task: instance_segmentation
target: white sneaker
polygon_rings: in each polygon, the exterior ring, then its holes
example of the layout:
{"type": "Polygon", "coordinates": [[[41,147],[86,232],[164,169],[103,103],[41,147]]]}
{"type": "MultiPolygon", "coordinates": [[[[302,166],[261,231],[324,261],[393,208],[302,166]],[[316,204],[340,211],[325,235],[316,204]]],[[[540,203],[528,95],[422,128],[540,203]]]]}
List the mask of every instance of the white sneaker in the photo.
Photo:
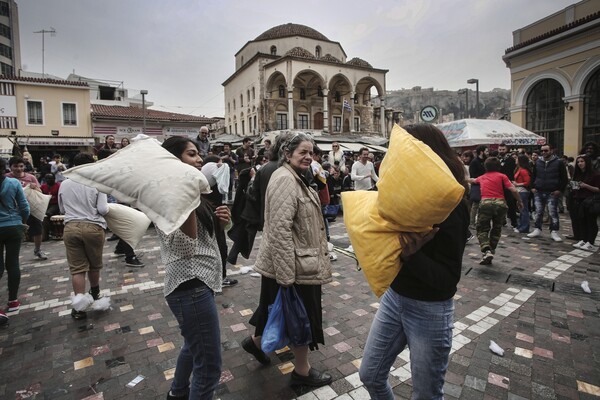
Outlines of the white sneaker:
{"type": "Polygon", "coordinates": [[[591,243],[587,242],[586,243],[582,245],[579,247],[580,249],[588,251],[593,252],[597,251],[597,247],[593,246],[591,243]]]}
{"type": "Polygon", "coordinates": [[[573,244],[572,246],[576,248],[582,248],[580,247],[586,243],[582,240],[581,240],[578,242],[573,244]]]}
{"type": "Polygon", "coordinates": [[[562,242],[563,240],[559,235],[557,231],[551,231],[551,238],[556,242],[562,242]]]}
{"type": "Polygon", "coordinates": [[[533,238],[541,236],[541,230],[539,228],[535,228],[532,232],[527,235],[527,237],[532,238],[533,238]]]}
{"type": "Polygon", "coordinates": [[[48,253],[44,252],[40,250],[38,251],[34,251],[34,256],[39,260],[47,260],[48,258],[48,253]]]}

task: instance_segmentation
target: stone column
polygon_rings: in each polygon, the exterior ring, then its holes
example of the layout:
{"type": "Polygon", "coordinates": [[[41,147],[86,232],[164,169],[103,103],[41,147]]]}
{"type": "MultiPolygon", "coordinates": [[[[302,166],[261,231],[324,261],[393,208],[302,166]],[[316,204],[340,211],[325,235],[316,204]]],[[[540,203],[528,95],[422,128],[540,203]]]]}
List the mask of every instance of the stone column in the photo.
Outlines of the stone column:
{"type": "Polygon", "coordinates": [[[328,89],[324,89],[322,90],[323,94],[323,132],[326,132],[325,133],[329,132],[329,120],[328,99],[328,94],[329,90],[328,89]]]}
{"type": "Polygon", "coordinates": [[[288,129],[293,129],[295,128],[293,123],[294,119],[293,95],[294,86],[289,86],[287,89],[288,93],[288,129]]]}
{"type": "Polygon", "coordinates": [[[380,122],[381,132],[379,133],[385,137],[387,137],[386,127],[385,114],[385,98],[383,97],[381,98],[380,111],[380,122]]]}
{"type": "Polygon", "coordinates": [[[351,94],[350,103],[351,107],[350,116],[350,132],[353,133],[355,132],[354,121],[354,115],[355,105],[354,101],[355,95],[355,91],[352,91],[351,94]]]}

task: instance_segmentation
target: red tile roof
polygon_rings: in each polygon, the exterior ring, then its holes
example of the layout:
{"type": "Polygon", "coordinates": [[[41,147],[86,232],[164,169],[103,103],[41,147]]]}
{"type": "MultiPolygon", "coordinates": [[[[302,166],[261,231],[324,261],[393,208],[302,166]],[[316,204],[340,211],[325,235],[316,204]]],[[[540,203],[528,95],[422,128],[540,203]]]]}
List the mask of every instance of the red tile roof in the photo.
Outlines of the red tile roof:
{"type": "MultiPolygon", "coordinates": [[[[143,119],[144,115],[141,107],[110,106],[106,105],[92,104],[92,118],[115,119],[143,119]]],[[[216,119],[212,118],[190,115],[159,111],[150,109],[146,109],[146,120],[151,121],[169,121],[188,122],[213,123],[217,121],[216,119]]]]}
{"type": "Polygon", "coordinates": [[[0,80],[15,81],[33,83],[49,84],[58,85],[72,86],[83,87],[88,87],[88,84],[84,82],[73,81],[52,79],[48,78],[21,77],[14,76],[0,75],[0,80]]]}

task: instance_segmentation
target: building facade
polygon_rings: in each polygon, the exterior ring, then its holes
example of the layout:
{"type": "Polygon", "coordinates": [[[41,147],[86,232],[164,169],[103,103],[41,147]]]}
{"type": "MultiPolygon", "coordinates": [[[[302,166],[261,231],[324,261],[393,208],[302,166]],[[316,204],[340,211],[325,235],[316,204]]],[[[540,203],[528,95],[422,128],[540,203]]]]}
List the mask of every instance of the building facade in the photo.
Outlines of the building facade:
{"type": "Polygon", "coordinates": [[[287,129],[318,130],[330,133],[360,132],[365,133],[387,133],[385,106],[385,78],[387,70],[374,68],[366,61],[356,58],[346,61],[347,56],[339,42],[332,41],[322,34],[307,26],[289,23],[271,28],[244,45],[235,55],[235,72],[223,83],[225,98],[225,132],[243,135],[255,135],[268,131],[287,129]],[[372,101],[377,97],[377,107],[372,101]]]}
{"type": "Polygon", "coordinates": [[[511,121],[529,130],[544,136],[557,149],[559,154],[576,155],[584,143],[590,141],[600,142],[600,0],[583,0],[532,24],[513,32],[513,46],[507,49],[503,58],[511,73],[511,121]]]}
{"type": "Polygon", "coordinates": [[[21,68],[20,39],[19,32],[18,6],[14,0],[0,0],[0,75],[10,76],[18,75],[21,68]]]}
{"type": "Polygon", "coordinates": [[[12,144],[15,140],[22,148],[26,147],[32,155],[34,164],[43,156],[74,153],[90,147],[93,143],[90,133],[91,127],[90,112],[89,87],[84,83],[71,82],[63,80],[0,76],[0,135],[3,139],[2,144],[5,154],[12,151],[12,144]]]}

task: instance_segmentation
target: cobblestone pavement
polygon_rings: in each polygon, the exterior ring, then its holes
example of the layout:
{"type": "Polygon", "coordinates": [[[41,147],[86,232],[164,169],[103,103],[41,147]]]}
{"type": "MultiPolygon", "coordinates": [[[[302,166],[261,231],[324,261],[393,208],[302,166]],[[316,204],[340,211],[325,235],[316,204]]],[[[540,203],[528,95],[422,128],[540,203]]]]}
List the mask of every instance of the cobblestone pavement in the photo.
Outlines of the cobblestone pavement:
{"type": "MultiPolygon", "coordinates": [[[[478,266],[480,255],[475,238],[468,245],[465,252],[463,274],[457,294],[454,339],[445,389],[447,399],[591,399],[600,397],[600,255],[574,249],[571,241],[553,243],[546,226],[542,238],[530,239],[505,228],[493,266],[478,266]],[[502,358],[488,349],[491,339],[506,351],[502,358]],[[588,280],[593,293],[585,294],[579,285],[588,280]]],[[[70,316],[69,298],[71,287],[62,241],[45,242],[43,249],[51,253],[47,261],[33,261],[32,243],[26,243],[21,253],[22,280],[20,290],[21,310],[10,314],[10,325],[0,330],[0,399],[164,399],[170,385],[181,340],[174,317],[166,305],[162,293],[164,269],[160,261],[158,238],[151,228],[139,246],[145,268],[127,268],[122,259],[111,256],[116,242],[106,242],[101,286],[103,294],[111,297],[113,309],[103,312],[90,312],[86,321],[75,321],[70,316]],[[132,388],[126,385],[139,374],[145,378],[132,388]]],[[[272,356],[273,364],[264,368],[240,347],[241,341],[253,331],[248,321],[258,301],[260,279],[247,274],[235,276],[240,282],[217,296],[221,324],[223,371],[216,399],[367,399],[368,395],[357,376],[366,338],[378,303],[352,259],[340,255],[334,265],[334,282],[323,287],[324,324],[326,345],[308,355],[314,368],[328,370],[333,376],[333,384],[316,390],[288,385],[294,355],[287,349],[272,356]]],[[[409,355],[407,350],[400,355],[391,372],[390,379],[398,398],[409,398],[411,391],[409,355]]],[[[344,248],[350,245],[341,218],[332,225],[332,243],[344,248]]],[[[569,234],[570,222],[561,215],[562,235],[569,234]]],[[[3,294],[6,289],[5,277],[1,282],[3,294]]],[[[250,266],[254,260],[239,259],[250,266]]]]}

